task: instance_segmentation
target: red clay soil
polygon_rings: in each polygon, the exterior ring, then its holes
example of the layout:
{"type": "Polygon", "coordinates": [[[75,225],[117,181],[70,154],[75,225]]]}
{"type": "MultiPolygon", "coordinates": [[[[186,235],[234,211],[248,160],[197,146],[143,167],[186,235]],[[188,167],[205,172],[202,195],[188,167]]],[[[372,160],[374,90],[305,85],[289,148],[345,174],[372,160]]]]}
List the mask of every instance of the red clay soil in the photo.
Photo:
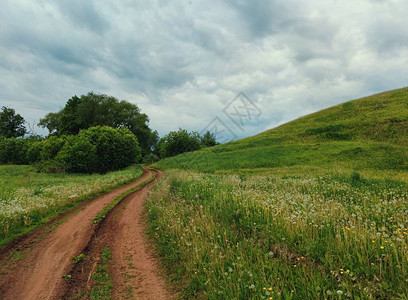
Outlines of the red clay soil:
{"type": "MultiPolygon", "coordinates": [[[[147,186],[133,195],[130,199],[119,206],[117,214],[110,216],[113,222],[105,224],[110,227],[112,235],[111,246],[113,264],[112,269],[112,275],[114,284],[113,299],[120,299],[127,298],[134,299],[169,299],[170,295],[167,291],[165,281],[159,276],[157,276],[157,263],[155,258],[149,250],[149,244],[145,241],[144,229],[145,227],[142,220],[142,209],[143,203],[151,187],[147,186]]],[[[163,173],[158,173],[157,177],[161,177],[163,173]]]]}
{"type": "MultiPolygon", "coordinates": [[[[15,261],[1,262],[0,270],[0,299],[60,299],[66,292],[66,283],[62,276],[69,273],[73,267],[72,257],[80,254],[87,246],[95,234],[95,226],[93,221],[97,214],[110,202],[125,191],[151,177],[152,171],[148,170],[139,180],[97,197],[81,210],[69,218],[49,233],[44,233],[35,239],[27,237],[31,242],[20,242],[25,248],[26,256],[15,261]]],[[[144,227],[140,220],[142,212],[142,204],[148,192],[154,184],[152,183],[133,194],[130,200],[125,202],[126,208],[114,218],[117,224],[109,235],[114,238],[112,245],[113,275],[115,290],[115,298],[121,298],[122,287],[132,286],[136,296],[140,296],[146,299],[158,299],[165,295],[165,284],[158,275],[155,260],[149,254],[143,234],[144,227]],[[130,266],[128,258],[136,269],[129,270],[133,273],[129,283],[129,277],[121,278],[124,269],[130,266]],[[151,290],[159,292],[151,294],[140,294],[151,290]]],[[[107,219],[118,209],[116,207],[107,219]]],[[[103,225],[109,223],[104,221],[103,225]]]]}

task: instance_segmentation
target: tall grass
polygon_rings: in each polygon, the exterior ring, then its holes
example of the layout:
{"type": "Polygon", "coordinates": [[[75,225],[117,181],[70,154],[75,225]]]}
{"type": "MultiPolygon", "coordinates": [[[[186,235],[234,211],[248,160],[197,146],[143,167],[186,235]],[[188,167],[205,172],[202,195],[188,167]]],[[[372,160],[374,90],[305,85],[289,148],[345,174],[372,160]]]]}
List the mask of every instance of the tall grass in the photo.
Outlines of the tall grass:
{"type": "Polygon", "coordinates": [[[14,236],[25,232],[41,224],[79,202],[94,195],[108,190],[141,177],[142,172],[142,168],[129,168],[119,171],[108,173],[103,175],[97,174],[92,175],[74,174],[56,174],[36,173],[32,167],[28,166],[6,166],[0,166],[0,245],[4,243],[14,236]]]}
{"type": "Polygon", "coordinates": [[[332,299],[365,299],[369,298],[392,299],[408,299],[408,216],[407,185],[397,181],[367,180],[356,172],[345,176],[332,174],[321,176],[309,174],[302,177],[284,177],[276,175],[208,175],[196,173],[180,173],[170,172],[149,197],[146,207],[149,221],[149,232],[156,243],[165,264],[170,270],[171,279],[176,281],[184,298],[232,299],[332,299]]]}

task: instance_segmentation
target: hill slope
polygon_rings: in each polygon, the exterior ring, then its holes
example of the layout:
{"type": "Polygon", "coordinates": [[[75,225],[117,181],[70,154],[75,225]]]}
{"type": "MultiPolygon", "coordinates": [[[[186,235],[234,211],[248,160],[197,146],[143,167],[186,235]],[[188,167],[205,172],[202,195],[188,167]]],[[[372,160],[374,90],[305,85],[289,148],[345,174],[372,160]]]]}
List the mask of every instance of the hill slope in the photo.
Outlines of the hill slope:
{"type": "Polygon", "coordinates": [[[165,169],[189,169],[210,172],[221,170],[272,168],[293,166],[318,167],[331,168],[335,166],[349,169],[408,170],[407,150],[408,140],[408,88],[403,88],[347,102],[300,118],[288,123],[254,136],[203,150],[187,153],[160,161],[155,166],[165,169]]]}

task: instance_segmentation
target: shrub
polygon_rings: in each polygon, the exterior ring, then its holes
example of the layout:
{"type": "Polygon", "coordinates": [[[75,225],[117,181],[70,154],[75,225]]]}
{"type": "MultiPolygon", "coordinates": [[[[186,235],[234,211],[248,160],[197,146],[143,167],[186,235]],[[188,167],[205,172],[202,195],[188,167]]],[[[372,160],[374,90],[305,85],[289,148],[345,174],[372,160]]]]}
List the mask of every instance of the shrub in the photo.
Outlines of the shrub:
{"type": "Polygon", "coordinates": [[[56,160],[64,163],[65,168],[68,172],[85,173],[91,173],[95,171],[97,165],[97,161],[96,148],[85,136],[70,136],[67,140],[60,152],[58,154],[56,160]]]}
{"type": "Polygon", "coordinates": [[[62,138],[54,136],[52,136],[41,142],[42,143],[42,147],[40,157],[41,155],[41,161],[45,161],[54,159],[62,148],[64,146],[66,138],[62,138]]]}
{"type": "Polygon", "coordinates": [[[186,152],[197,150],[201,148],[201,138],[198,133],[194,132],[189,133],[183,129],[179,129],[179,131],[173,131],[169,133],[164,137],[163,137],[159,143],[159,150],[161,158],[173,156],[186,152]]]}
{"type": "Polygon", "coordinates": [[[143,158],[142,162],[143,164],[147,164],[148,165],[156,162],[160,160],[160,158],[156,155],[157,154],[151,153],[147,155],[143,158]]]}
{"type": "Polygon", "coordinates": [[[94,171],[102,173],[123,168],[132,164],[140,161],[141,155],[141,150],[138,144],[137,138],[128,130],[124,128],[116,129],[105,126],[97,126],[81,131],[79,134],[80,137],[88,140],[91,144],[95,146],[97,161],[96,166],[94,171]]]}
{"type": "Polygon", "coordinates": [[[41,153],[43,146],[43,142],[41,141],[34,141],[36,142],[31,142],[28,147],[27,154],[27,162],[31,164],[36,163],[41,161],[41,153]]]}
{"type": "Polygon", "coordinates": [[[0,140],[0,163],[11,164],[27,164],[27,153],[28,145],[26,140],[17,138],[6,138],[0,140]]]}

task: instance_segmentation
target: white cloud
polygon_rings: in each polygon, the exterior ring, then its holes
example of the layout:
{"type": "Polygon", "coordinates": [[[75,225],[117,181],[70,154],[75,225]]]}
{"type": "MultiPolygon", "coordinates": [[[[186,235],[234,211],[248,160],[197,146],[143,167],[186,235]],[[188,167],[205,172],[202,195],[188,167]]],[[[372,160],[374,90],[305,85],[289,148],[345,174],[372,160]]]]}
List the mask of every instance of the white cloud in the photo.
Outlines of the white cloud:
{"type": "Polygon", "coordinates": [[[108,94],[137,104],[151,118],[151,126],[162,134],[179,127],[200,131],[216,116],[225,117],[222,110],[241,90],[263,111],[257,126],[248,126],[244,132],[236,132],[240,136],[251,135],[305,114],[357,97],[408,85],[408,37],[406,29],[408,25],[408,3],[402,0],[384,1],[285,1],[281,0],[259,1],[154,1],[142,2],[109,0],[102,3],[90,0],[32,2],[34,1],[1,1],[0,8],[0,104],[13,107],[29,121],[37,120],[49,112],[60,110],[70,97],[91,91],[108,94]]]}

